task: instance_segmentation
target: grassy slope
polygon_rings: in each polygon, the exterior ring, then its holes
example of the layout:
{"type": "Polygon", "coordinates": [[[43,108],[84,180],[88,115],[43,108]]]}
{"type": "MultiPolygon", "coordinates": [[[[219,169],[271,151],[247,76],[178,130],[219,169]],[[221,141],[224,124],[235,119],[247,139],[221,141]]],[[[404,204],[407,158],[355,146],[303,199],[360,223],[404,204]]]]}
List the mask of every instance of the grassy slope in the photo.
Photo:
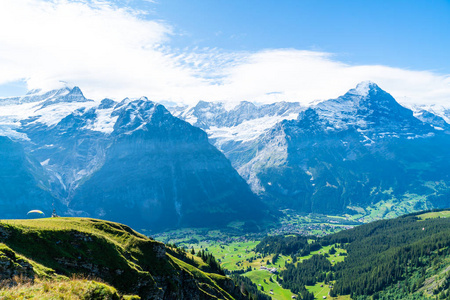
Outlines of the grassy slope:
{"type": "Polygon", "coordinates": [[[189,287],[200,294],[204,298],[211,298],[217,296],[224,299],[233,299],[222,287],[227,280],[224,276],[204,272],[191,265],[176,258],[181,256],[163,244],[146,237],[121,224],[91,219],[79,218],[53,218],[49,219],[21,220],[3,220],[0,224],[0,240],[12,251],[18,256],[22,257],[32,264],[37,278],[51,277],[56,279],[56,274],[67,276],[75,274],[85,274],[99,278],[118,289],[121,293],[132,294],[138,294],[148,298],[165,290],[175,295],[189,285],[182,286],[179,281],[181,274],[190,283],[189,287]]]}
{"type": "MultiPolygon", "coordinates": [[[[263,288],[263,292],[268,295],[277,300],[286,300],[291,299],[294,294],[290,291],[281,287],[275,280],[275,275],[265,270],[260,270],[261,265],[270,268],[275,267],[280,270],[283,269],[288,261],[292,261],[292,257],[280,255],[276,263],[270,264],[274,255],[270,254],[265,256],[259,253],[255,253],[253,249],[260,242],[256,241],[234,242],[230,243],[208,242],[203,242],[192,244],[188,243],[183,245],[189,249],[192,247],[197,251],[206,249],[221,261],[221,266],[226,269],[232,271],[246,269],[250,266],[252,270],[242,274],[250,279],[257,285],[259,289],[263,288]],[[269,293],[272,289],[273,294],[269,293]]],[[[333,265],[344,260],[345,256],[338,255],[347,251],[339,248],[334,245],[330,245],[313,252],[306,256],[298,257],[299,262],[310,258],[315,254],[321,254],[328,253],[330,249],[334,246],[337,251],[335,255],[331,255],[327,258],[333,265]]],[[[307,289],[315,294],[317,298],[322,299],[322,296],[327,296],[330,289],[325,285],[321,289],[319,283],[315,286],[307,287],[307,289]]],[[[346,295],[339,297],[333,298],[327,297],[330,299],[347,299],[346,295]]]]}
{"type": "Polygon", "coordinates": [[[0,298],[6,300],[11,300],[32,297],[36,299],[48,300],[53,299],[109,299],[113,300],[126,299],[140,299],[136,296],[121,296],[116,289],[108,285],[93,280],[79,279],[72,280],[64,280],[42,281],[34,283],[23,283],[13,287],[0,290],[0,298]]]}
{"type": "Polygon", "coordinates": [[[283,289],[275,279],[275,275],[272,274],[267,271],[261,270],[256,270],[245,273],[244,275],[252,280],[256,284],[260,287],[260,286],[264,288],[264,292],[272,297],[273,299],[278,300],[290,299],[293,294],[289,290],[283,289]],[[272,278],[272,281],[269,279],[272,278]],[[272,293],[269,292],[272,290],[272,293]]]}
{"type": "Polygon", "coordinates": [[[442,211],[430,212],[418,215],[418,217],[422,219],[423,220],[437,218],[445,218],[450,217],[450,211],[446,210],[442,211]]]}

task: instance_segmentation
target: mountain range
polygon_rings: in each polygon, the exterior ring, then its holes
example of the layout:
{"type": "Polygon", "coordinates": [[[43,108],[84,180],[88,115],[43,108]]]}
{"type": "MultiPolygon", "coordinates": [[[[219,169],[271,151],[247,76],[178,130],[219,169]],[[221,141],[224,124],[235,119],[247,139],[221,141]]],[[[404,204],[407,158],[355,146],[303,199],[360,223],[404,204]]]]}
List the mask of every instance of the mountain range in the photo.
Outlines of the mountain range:
{"type": "Polygon", "coordinates": [[[14,187],[15,193],[5,190],[2,201],[8,208],[1,217],[21,218],[31,209],[40,209],[50,214],[52,202],[62,215],[98,217],[110,220],[126,222],[138,228],[158,230],[182,226],[223,226],[232,221],[252,221],[262,219],[264,206],[234,169],[224,155],[209,143],[205,132],[173,116],[162,106],[146,99],[125,99],[119,103],[106,98],[99,103],[86,99],[78,87],[43,93],[35,92],[24,97],[2,100],[2,128],[6,144],[0,160],[11,167],[2,170],[6,187],[14,187]],[[27,205],[19,206],[23,198],[27,205]]]}
{"type": "Polygon", "coordinates": [[[448,206],[448,192],[449,180],[448,171],[450,154],[448,148],[450,141],[449,109],[427,110],[422,107],[414,107],[414,111],[401,105],[389,94],[372,82],[363,82],[342,96],[305,108],[296,103],[280,103],[258,106],[245,102],[227,111],[219,104],[201,102],[192,108],[172,109],[175,115],[207,131],[211,142],[226,155],[241,175],[249,184],[254,192],[260,195],[271,208],[292,208],[305,212],[343,214],[369,214],[368,208],[382,208],[381,218],[393,210],[405,212],[435,207],[448,206]]]}
{"type": "Polygon", "coordinates": [[[284,102],[262,105],[244,101],[232,108],[223,103],[201,101],[195,106],[164,106],[144,98],[94,101],[86,98],[78,87],[43,92],[35,90],[22,97],[0,99],[0,159],[2,166],[0,173],[2,218],[21,218],[31,209],[40,209],[49,214],[53,205],[61,215],[97,217],[127,223],[138,229],[164,230],[168,228],[197,226],[204,227],[225,226],[231,222],[240,221],[248,225],[270,218],[268,211],[275,212],[281,208],[289,208],[304,212],[339,214],[367,214],[372,208],[383,208],[380,217],[388,216],[391,211],[406,212],[437,207],[448,206],[450,125],[450,110],[433,106],[407,108],[401,105],[389,94],[372,82],[363,82],[343,96],[306,107],[296,103],[284,102]]]}

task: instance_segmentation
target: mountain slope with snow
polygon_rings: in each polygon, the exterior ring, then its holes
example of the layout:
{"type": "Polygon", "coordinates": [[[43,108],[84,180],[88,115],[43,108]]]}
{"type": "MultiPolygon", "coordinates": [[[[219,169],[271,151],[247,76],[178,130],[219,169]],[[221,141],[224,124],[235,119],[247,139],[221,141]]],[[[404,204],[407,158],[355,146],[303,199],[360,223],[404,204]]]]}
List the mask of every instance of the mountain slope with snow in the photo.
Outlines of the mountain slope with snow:
{"type": "Polygon", "coordinates": [[[211,142],[224,152],[241,175],[250,185],[253,191],[264,197],[273,208],[294,208],[305,212],[354,213],[388,201],[390,209],[412,210],[450,205],[445,199],[450,181],[448,173],[450,154],[447,148],[450,144],[449,125],[444,117],[423,110],[420,114],[402,106],[389,94],[371,82],[363,82],[339,98],[321,102],[307,109],[301,108],[295,111],[298,117],[294,118],[280,114],[275,124],[256,118],[238,124],[221,122],[218,128],[216,120],[228,119],[221,110],[218,119],[214,115],[218,110],[211,110],[212,104],[201,103],[202,114],[209,116],[193,123],[208,132],[211,142]],[[247,129],[233,135],[233,131],[246,122],[254,122],[264,127],[263,131],[248,125],[247,129]],[[252,138],[240,138],[244,133],[252,138]],[[217,138],[219,133],[228,138],[217,138]]]}
{"type": "Polygon", "coordinates": [[[22,97],[0,99],[0,136],[6,136],[23,149],[24,157],[23,164],[32,187],[38,187],[34,194],[44,193],[42,207],[34,207],[49,212],[49,203],[57,199],[57,206],[64,214],[98,217],[129,223],[137,227],[159,229],[181,226],[221,226],[235,220],[250,221],[263,219],[265,207],[253,193],[259,194],[272,209],[291,208],[306,212],[353,213],[385,205],[391,210],[409,211],[424,208],[448,206],[450,128],[445,108],[431,106],[409,109],[402,106],[389,94],[372,82],[364,82],[342,96],[306,108],[297,103],[282,102],[266,105],[243,102],[232,108],[222,103],[199,102],[195,107],[171,107],[170,112],[164,107],[145,98],[95,101],[85,98],[79,88],[65,88],[49,92],[33,91],[22,97]]]}
{"type": "Polygon", "coordinates": [[[282,102],[258,106],[250,102],[245,101],[232,108],[227,107],[224,103],[216,102],[216,103],[200,101],[195,107],[175,107],[169,108],[174,115],[206,131],[211,142],[215,146],[225,154],[231,161],[234,167],[238,169],[241,164],[236,162],[233,158],[235,153],[241,151],[243,144],[252,144],[256,142],[258,138],[265,134],[278,123],[284,120],[291,120],[297,118],[299,112],[303,111],[305,108],[298,103],[282,102]]]}
{"type": "MultiPolygon", "coordinates": [[[[173,116],[162,106],[150,101],[146,98],[128,99],[118,102],[108,99],[98,102],[86,99],[80,89],[75,87],[45,93],[35,92],[24,97],[0,99],[2,135],[7,135],[20,144],[31,158],[39,162],[40,174],[48,179],[49,190],[57,199],[60,214],[97,217],[128,223],[138,228],[158,230],[183,226],[225,226],[228,222],[258,220],[263,216],[264,206],[234,169],[224,155],[208,142],[206,133],[173,116]]],[[[36,208],[49,212],[52,204],[47,202],[36,208]]],[[[16,211],[16,217],[20,217],[21,211],[16,211]]]]}

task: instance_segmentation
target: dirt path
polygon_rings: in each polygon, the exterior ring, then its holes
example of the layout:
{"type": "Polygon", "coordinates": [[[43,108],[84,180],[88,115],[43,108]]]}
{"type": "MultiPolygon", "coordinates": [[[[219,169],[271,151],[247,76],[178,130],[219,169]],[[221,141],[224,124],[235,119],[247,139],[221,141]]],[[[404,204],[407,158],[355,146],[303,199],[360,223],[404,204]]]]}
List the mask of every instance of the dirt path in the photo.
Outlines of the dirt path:
{"type": "Polygon", "coordinates": [[[275,274],[274,273],[271,277],[273,281],[273,282],[277,283],[277,284],[281,289],[282,287],[278,281],[274,278],[275,274]]]}
{"type": "Polygon", "coordinates": [[[324,286],[320,291],[315,294],[314,297],[315,297],[321,293],[322,293],[325,288],[324,286]]]}

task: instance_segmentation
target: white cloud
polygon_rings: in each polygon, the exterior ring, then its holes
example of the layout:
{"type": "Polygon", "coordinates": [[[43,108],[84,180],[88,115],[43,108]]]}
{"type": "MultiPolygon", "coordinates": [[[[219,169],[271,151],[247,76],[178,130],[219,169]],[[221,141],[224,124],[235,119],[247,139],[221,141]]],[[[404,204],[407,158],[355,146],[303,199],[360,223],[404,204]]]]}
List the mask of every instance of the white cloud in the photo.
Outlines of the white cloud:
{"type": "Polygon", "coordinates": [[[2,0],[0,4],[0,55],[0,82],[7,82],[26,77],[29,88],[52,88],[61,81],[79,85],[92,94],[96,95],[105,94],[123,97],[128,93],[132,94],[150,91],[152,95],[160,97],[169,89],[197,84],[199,80],[194,77],[189,69],[181,67],[172,57],[159,49],[171,33],[171,28],[161,22],[144,20],[133,11],[118,8],[104,2],[72,1],[2,0]]]}
{"type": "Polygon", "coordinates": [[[445,105],[450,105],[450,76],[440,75],[426,71],[417,71],[407,70],[385,66],[371,65],[353,66],[334,60],[332,55],[325,53],[287,49],[283,50],[267,50],[249,55],[245,61],[226,70],[226,76],[220,89],[230,98],[255,100],[262,102],[271,102],[275,100],[298,101],[306,104],[312,101],[334,98],[355,87],[357,83],[367,80],[371,80],[390,93],[398,100],[406,104],[421,103],[433,103],[445,105]]]}
{"type": "Polygon", "coordinates": [[[106,1],[82,0],[77,1],[61,0],[1,0],[0,6],[0,84],[25,79],[30,89],[35,88],[49,89],[58,86],[61,81],[80,86],[87,96],[94,98],[111,97],[119,99],[127,96],[134,97],[145,95],[156,101],[165,100],[193,103],[201,99],[230,101],[251,100],[260,102],[287,101],[300,101],[306,104],[312,100],[334,98],[344,93],[361,81],[372,80],[403,103],[431,103],[446,104],[450,102],[450,77],[431,72],[406,70],[384,66],[351,66],[338,61],[331,55],[326,53],[288,49],[266,50],[254,53],[242,52],[231,53],[215,49],[191,49],[175,50],[167,47],[167,42],[172,36],[172,28],[164,22],[149,20],[138,12],[128,9],[119,8],[106,1]]]}

